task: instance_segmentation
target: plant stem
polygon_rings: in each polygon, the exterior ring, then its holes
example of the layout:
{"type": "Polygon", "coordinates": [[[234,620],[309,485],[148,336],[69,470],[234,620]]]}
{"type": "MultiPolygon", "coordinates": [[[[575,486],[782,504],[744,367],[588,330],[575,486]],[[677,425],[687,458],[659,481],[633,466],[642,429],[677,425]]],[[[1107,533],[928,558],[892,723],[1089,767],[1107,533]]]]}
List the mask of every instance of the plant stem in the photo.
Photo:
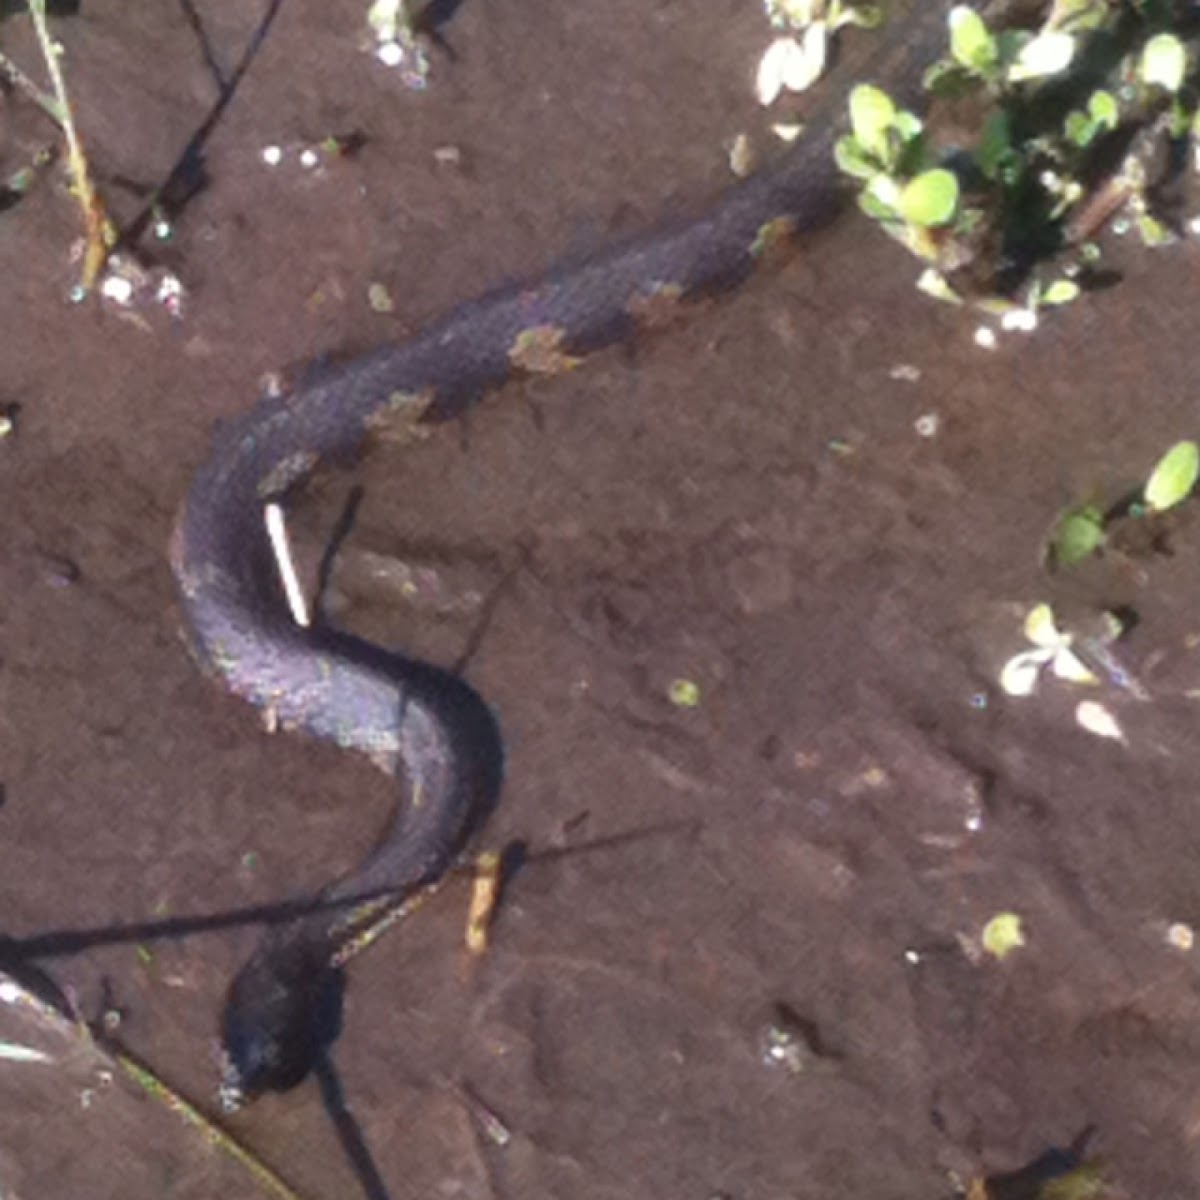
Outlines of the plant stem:
{"type": "Polygon", "coordinates": [[[83,210],[85,230],[85,248],[79,289],[85,294],[91,291],[112,247],[117,243],[117,233],[93,184],[89,167],[78,133],[69,101],[60,59],[61,50],[51,37],[46,18],[45,0],[28,0],[29,14],[34,27],[50,78],[58,111],[56,118],[61,126],[67,147],[67,163],[73,191],[83,210]]]}

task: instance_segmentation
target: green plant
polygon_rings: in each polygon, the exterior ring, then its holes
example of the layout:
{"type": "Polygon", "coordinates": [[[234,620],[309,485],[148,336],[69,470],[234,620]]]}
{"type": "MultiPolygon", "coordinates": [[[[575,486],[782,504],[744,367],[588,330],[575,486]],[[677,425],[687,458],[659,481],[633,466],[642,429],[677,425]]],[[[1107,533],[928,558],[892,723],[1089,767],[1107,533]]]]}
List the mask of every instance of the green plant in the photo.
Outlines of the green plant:
{"type": "Polygon", "coordinates": [[[1180,30],[1196,36],[1187,5],[1175,0],[1134,0],[1118,5],[1105,0],[1057,0],[1037,29],[992,29],[974,9],[959,4],[948,16],[948,55],[928,70],[925,83],[949,133],[896,106],[885,92],[869,84],[855,89],[850,102],[851,132],[837,144],[837,163],[859,183],[859,202],[864,211],[928,265],[920,286],[948,300],[971,299],[993,313],[1018,306],[1029,312],[1073,301],[1095,272],[1098,250],[1090,239],[1119,210],[1126,211],[1148,245],[1171,241],[1171,227],[1149,200],[1154,178],[1147,164],[1165,137],[1194,151],[1200,135],[1195,84],[1195,50],[1180,30]]]}

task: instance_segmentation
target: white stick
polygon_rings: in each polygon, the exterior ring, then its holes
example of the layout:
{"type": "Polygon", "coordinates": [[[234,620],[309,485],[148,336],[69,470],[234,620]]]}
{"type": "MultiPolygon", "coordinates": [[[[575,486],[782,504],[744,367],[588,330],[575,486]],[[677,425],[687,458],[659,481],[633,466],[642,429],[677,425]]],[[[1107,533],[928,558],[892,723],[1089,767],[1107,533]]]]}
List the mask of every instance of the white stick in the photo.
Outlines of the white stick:
{"type": "Polygon", "coordinates": [[[302,627],[308,627],[312,624],[307,602],[300,584],[287,533],[283,506],[276,502],[270,502],[265,506],[264,516],[267,533],[275,556],[278,571],[290,612],[295,623],[302,627]]]}

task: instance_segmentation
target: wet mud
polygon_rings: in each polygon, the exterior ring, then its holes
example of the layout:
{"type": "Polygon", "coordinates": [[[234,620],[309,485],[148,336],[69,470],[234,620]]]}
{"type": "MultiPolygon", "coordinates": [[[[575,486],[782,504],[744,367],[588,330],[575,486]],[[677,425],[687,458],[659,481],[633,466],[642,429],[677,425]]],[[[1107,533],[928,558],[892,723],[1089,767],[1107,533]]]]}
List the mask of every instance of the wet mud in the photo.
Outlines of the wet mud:
{"type": "MultiPolygon", "coordinates": [[[[379,444],[354,473],[325,476],[295,521],[304,561],[315,562],[352,486],[364,496],[330,591],[331,610],[359,633],[464,669],[499,714],[509,755],[505,795],[485,841],[528,845],[481,961],[461,950],[468,888],[457,881],[352,966],[334,1069],[387,1196],[891,1200],[954,1195],[953,1181],[1011,1171],[1094,1126],[1090,1149],[1108,1161],[1115,1195],[1189,1198],[1196,1191],[1200,1030],[1196,957],[1169,942],[1170,926],[1200,920],[1198,524],[1186,506],[1165,547],[1102,559],[1069,581],[1045,576],[1039,550],[1057,512],[1095,490],[1120,496],[1178,439],[1196,436],[1195,246],[1127,257],[1123,283],[983,352],[966,317],[918,296],[902,252],[850,215],[733,295],[564,377],[520,383],[418,444],[379,444]],[[1120,650],[1150,697],[1046,681],[1031,698],[1007,698],[996,682],[1038,600],[1091,611],[1128,604],[1141,619],[1120,650]],[[1027,944],[1000,962],[977,950],[985,922],[1006,910],[1020,914],[1027,944]],[[1073,717],[1082,698],[1099,699],[1123,726],[1124,743],[1088,734],[1073,717]]],[[[728,181],[725,144],[743,129],[769,142],[749,84],[768,31],[752,3],[461,4],[424,93],[410,93],[361,48],[364,4],[288,0],[205,149],[206,184],[155,253],[187,286],[182,319],[68,304],[77,213],[53,174],[0,219],[0,404],[16,406],[16,433],[0,443],[0,924],[11,939],[242,909],[304,893],[354,864],[385,824],[392,799],[384,776],[327,748],[264,733],[252,712],[205,681],[186,654],[164,548],[174,511],[218,421],[249,403],[268,373],[405,335],[457,300],[670,214],[700,210],[728,181]],[[355,131],[358,153],[305,170],[294,149],[355,131]],[[372,307],[370,284],[385,284],[393,311],[372,307]],[[261,162],[267,143],[288,151],[275,169],[261,162]]],[[[255,1184],[170,1115],[120,1082],[96,1088],[91,1065],[56,1049],[57,1066],[0,1063],[0,1192],[23,1199],[256,1196],[255,1184]]],[[[119,219],[128,221],[204,118],[218,85],[180,5],[90,6],[60,26],[86,140],[119,219]]],[[[249,922],[220,932],[102,945],[40,961],[87,1014],[112,997],[126,1043],[181,1090],[211,1106],[217,1073],[211,1049],[224,986],[259,934],[249,922]]],[[[361,1187],[314,1082],[238,1114],[228,1126],[307,1197],[355,1195],[361,1187]]],[[[262,18],[240,3],[198,5],[215,57],[229,68],[262,18]]],[[[54,135],[28,104],[0,97],[0,164],[7,169],[54,135]]],[[[5,53],[33,64],[34,45],[17,17],[0,26],[5,53]]]]}

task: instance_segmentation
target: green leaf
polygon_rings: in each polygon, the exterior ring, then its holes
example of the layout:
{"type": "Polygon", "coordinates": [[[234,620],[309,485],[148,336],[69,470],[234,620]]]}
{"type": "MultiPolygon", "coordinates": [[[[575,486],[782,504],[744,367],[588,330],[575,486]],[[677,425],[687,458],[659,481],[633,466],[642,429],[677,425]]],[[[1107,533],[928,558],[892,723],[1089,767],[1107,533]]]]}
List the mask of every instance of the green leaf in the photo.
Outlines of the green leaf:
{"type": "Polygon", "coordinates": [[[1171,244],[1176,240],[1176,236],[1168,225],[1147,213],[1142,213],[1136,220],[1138,231],[1144,245],[1148,247],[1159,247],[1171,244]]]}
{"type": "Polygon", "coordinates": [[[962,304],[962,298],[955,292],[942,273],[933,268],[927,268],[918,279],[916,285],[918,289],[935,298],[953,304],[962,304]]]}
{"type": "Polygon", "coordinates": [[[1002,109],[998,109],[987,117],[980,134],[978,147],[975,152],[975,160],[980,170],[986,178],[993,180],[998,178],[1006,164],[1011,162],[1016,152],[1012,144],[1010,115],[1002,109]]]}
{"type": "Polygon", "coordinates": [[[1047,286],[1040,296],[1040,303],[1049,306],[1060,306],[1073,302],[1080,295],[1080,286],[1071,279],[1058,279],[1047,286]]]}
{"type": "Polygon", "coordinates": [[[1158,462],[1145,485],[1144,500],[1149,510],[1161,512],[1177,505],[1190,494],[1200,474],[1200,449],[1194,441],[1181,441],[1172,447],[1158,462]]]}
{"type": "Polygon", "coordinates": [[[1078,110],[1074,110],[1067,115],[1064,124],[1064,135],[1070,143],[1080,148],[1086,147],[1094,138],[1099,131],[1100,127],[1090,115],[1078,110]]]}
{"type": "Polygon", "coordinates": [[[1025,939],[1020,915],[1012,912],[1000,912],[988,921],[982,932],[981,940],[984,950],[1000,961],[1013,951],[1025,945],[1025,939]]]}
{"type": "Polygon", "coordinates": [[[855,87],[851,93],[849,102],[852,128],[856,138],[866,152],[886,161],[888,150],[888,135],[896,118],[896,108],[890,97],[879,88],[868,84],[862,84],[855,87]]]}
{"type": "Polygon", "coordinates": [[[903,187],[899,197],[898,210],[906,221],[923,228],[944,225],[953,219],[959,200],[959,186],[955,174],[943,168],[935,168],[916,176],[903,187]]]}
{"type": "Polygon", "coordinates": [[[1056,0],[1054,7],[1054,16],[1057,26],[1077,32],[1101,28],[1110,23],[1113,17],[1111,0],[1056,0]]]}
{"type": "Polygon", "coordinates": [[[1182,96],[1176,95],[1172,101],[1169,114],[1169,131],[1168,136],[1173,139],[1182,139],[1188,136],[1194,115],[1193,106],[1184,100],[1182,96]]]}
{"type": "Polygon", "coordinates": [[[949,59],[943,59],[931,65],[926,71],[923,77],[923,89],[938,98],[953,99],[963,96],[977,86],[977,78],[959,64],[949,59]]]}
{"type": "Polygon", "coordinates": [[[886,12],[876,3],[853,3],[847,5],[833,17],[831,28],[835,30],[847,25],[868,29],[878,28],[885,22],[886,12]]]}
{"type": "Polygon", "coordinates": [[[1066,70],[1074,56],[1076,40],[1072,35],[1058,31],[1048,31],[1036,36],[1022,47],[1015,61],[1009,68],[1008,77],[1011,82],[1016,82],[1056,75],[1066,70]]]}
{"type": "Polygon", "coordinates": [[[1097,90],[1090,96],[1088,104],[1088,113],[1097,125],[1109,130],[1115,129],[1119,123],[1119,108],[1118,103],[1114,95],[1107,91],[1097,90]]]}
{"type": "Polygon", "coordinates": [[[903,142],[910,143],[920,135],[923,129],[923,123],[917,115],[907,110],[896,111],[893,121],[893,127],[897,132],[903,142]]]}
{"type": "Polygon", "coordinates": [[[671,702],[679,707],[693,708],[698,706],[701,698],[699,686],[692,680],[684,678],[680,678],[671,682],[668,691],[671,702]]]}
{"type": "Polygon", "coordinates": [[[1039,647],[1057,650],[1068,645],[1070,640],[1058,627],[1055,615],[1050,604],[1044,602],[1036,605],[1027,613],[1024,624],[1024,632],[1029,641],[1039,647]]]}
{"type": "Polygon", "coordinates": [[[876,203],[885,217],[893,219],[897,216],[901,193],[900,186],[895,179],[881,171],[871,178],[864,189],[862,199],[870,199],[876,203]]]}
{"type": "Polygon", "coordinates": [[[1161,33],[1149,39],[1143,50],[1140,66],[1140,75],[1145,84],[1160,87],[1173,95],[1181,87],[1186,69],[1186,53],[1182,42],[1173,34],[1161,33]]]}
{"type": "Polygon", "coordinates": [[[1121,109],[1111,91],[1093,91],[1087,102],[1087,113],[1082,112],[1078,109],[1068,114],[1063,126],[1068,142],[1080,147],[1090,145],[1100,134],[1113,130],[1121,123],[1121,109]]]}
{"type": "Polygon", "coordinates": [[[857,197],[857,202],[862,212],[871,219],[882,222],[894,221],[896,217],[896,209],[880,200],[868,187],[857,197]]]}
{"type": "Polygon", "coordinates": [[[1111,1187],[1108,1181],[1108,1164],[1098,1160],[1085,1162],[1064,1174],[1057,1175],[1047,1180],[1038,1190],[1037,1200],[1103,1200],[1104,1195],[1111,1195],[1111,1187]]]}
{"type": "Polygon", "coordinates": [[[1046,565],[1051,568],[1070,567],[1089,557],[1104,543],[1105,535],[1102,512],[1096,505],[1086,504],[1066,511],[1058,519],[1049,537],[1046,549],[1046,565]]]}
{"type": "Polygon", "coordinates": [[[856,138],[848,135],[839,139],[835,145],[835,159],[839,168],[842,172],[855,178],[867,180],[880,171],[880,163],[867,154],[856,138]]]}
{"type": "Polygon", "coordinates": [[[963,66],[980,74],[986,74],[994,68],[998,60],[998,48],[995,40],[981,17],[972,9],[964,5],[958,5],[949,13],[950,46],[952,57],[963,66]]]}

